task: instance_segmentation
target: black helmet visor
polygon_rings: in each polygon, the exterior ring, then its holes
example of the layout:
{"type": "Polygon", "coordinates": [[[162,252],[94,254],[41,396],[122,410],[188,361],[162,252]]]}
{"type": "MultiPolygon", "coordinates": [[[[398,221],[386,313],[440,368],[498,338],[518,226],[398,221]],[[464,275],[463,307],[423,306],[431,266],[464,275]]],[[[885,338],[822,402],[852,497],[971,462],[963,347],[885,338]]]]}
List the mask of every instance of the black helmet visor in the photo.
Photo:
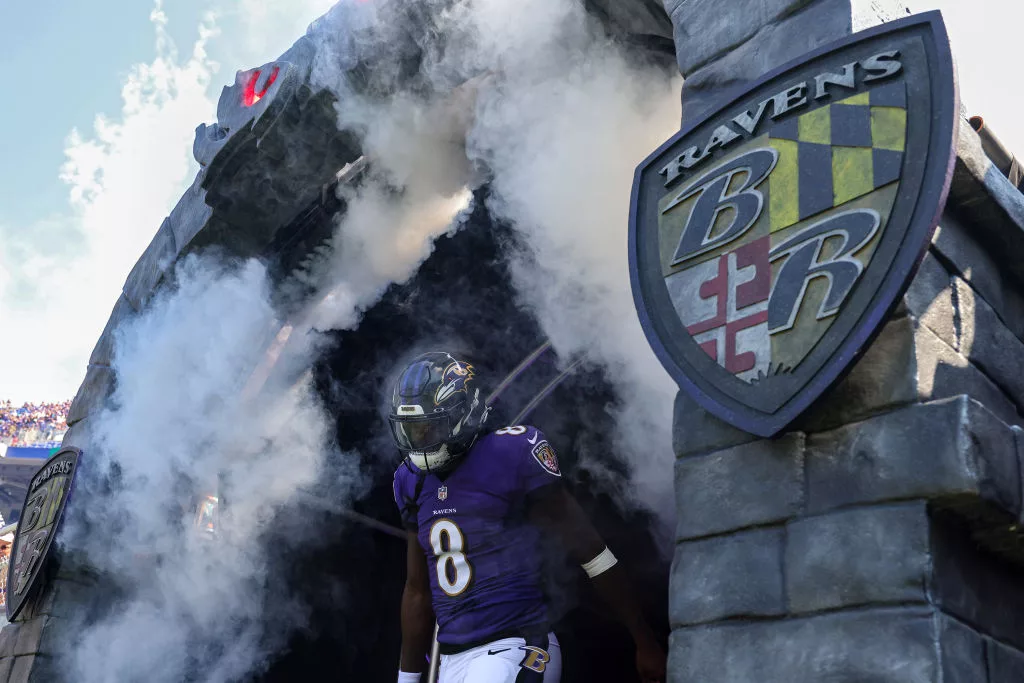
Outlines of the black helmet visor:
{"type": "Polygon", "coordinates": [[[434,451],[450,437],[448,415],[441,415],[410,418],[390,416],[389,421],[394,439],[400,450],[413,451],[434,451]]]}

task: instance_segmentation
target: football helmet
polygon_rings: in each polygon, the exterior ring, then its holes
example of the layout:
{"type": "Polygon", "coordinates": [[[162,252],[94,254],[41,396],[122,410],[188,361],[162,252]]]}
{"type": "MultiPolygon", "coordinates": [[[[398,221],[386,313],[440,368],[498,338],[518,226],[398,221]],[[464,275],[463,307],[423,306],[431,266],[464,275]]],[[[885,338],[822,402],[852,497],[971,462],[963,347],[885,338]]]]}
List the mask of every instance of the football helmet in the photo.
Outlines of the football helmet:
{"type": "Polygon", "coordinates": [[[421,471],[440,471],[452,466],[456,460],[470,449],[486,421],[488,410],[483,401],[474,366],[445,352],[430,352],[415,358],[402,372],[394,386],[388,417],[392,435],[396,445],[411,464],[421,471]]]}

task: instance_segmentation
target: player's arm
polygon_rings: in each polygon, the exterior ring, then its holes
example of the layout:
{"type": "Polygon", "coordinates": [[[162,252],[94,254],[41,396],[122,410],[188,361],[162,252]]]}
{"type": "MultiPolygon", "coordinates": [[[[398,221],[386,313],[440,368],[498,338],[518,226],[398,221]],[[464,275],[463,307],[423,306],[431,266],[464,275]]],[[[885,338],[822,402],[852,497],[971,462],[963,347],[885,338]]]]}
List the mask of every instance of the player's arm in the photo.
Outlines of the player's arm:
{"type": "MultiPolygon", "coordinates": [[[[401,604],[401,619],[402,641],[400,671],[419,674],[426,670],[426,659],[432,644],[435,617],[432,606],[426,557],[419,543],[416,532],[410,530],[407,534],[408,538],[407,561],[407,574],[401,604]]],[[[418,681],[419,677],[406,676],[409,681],[418,681]]],[[[402,674],[398,680],[402,681],[402,674]]]]}
{"type": "Polygon", "coordinates": [[[561,483],[554,483],[534,491],[530,496],[529,513],[532,521],[554,535],[562,542],[572,560],[579,563],[591,578],[596,591],[630,632],[637,647],[637,667],[644,683],[665,681],[665,654],[652,630],[643,616],[624,570],[615,560],[609,549],[576,500],[561,483]]]}

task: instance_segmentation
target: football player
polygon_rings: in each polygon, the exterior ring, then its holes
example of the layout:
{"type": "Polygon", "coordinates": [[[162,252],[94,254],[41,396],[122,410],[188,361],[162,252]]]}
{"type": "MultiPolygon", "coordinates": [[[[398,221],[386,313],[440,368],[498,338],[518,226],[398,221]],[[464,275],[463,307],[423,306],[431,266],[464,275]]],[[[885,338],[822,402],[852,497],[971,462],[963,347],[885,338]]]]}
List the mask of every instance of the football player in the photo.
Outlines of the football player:
{"type": "Polygon", "coordinates": [[[542,432],[525,424],[485,432],[487,413],[473,365],[447,353],[435,352],[419,356],[403,370],[394,388],[388,417],[393,437],[404,458],[394,477],[395,498],[408,531],[407,576],[401,607],[402,639],[399,683],[420,683],[436,622],[440,656],[439,683],[558,683],[561,669],[560,648],[550,628],[542,584],[541,533],[553,533],[593,582],[596,590],[630,631],[635,641],[637,669],[644,683],[662,683],[665,677],[665,655],[632,595],[625,573],[562,482],[556,454],[542,432]]]}

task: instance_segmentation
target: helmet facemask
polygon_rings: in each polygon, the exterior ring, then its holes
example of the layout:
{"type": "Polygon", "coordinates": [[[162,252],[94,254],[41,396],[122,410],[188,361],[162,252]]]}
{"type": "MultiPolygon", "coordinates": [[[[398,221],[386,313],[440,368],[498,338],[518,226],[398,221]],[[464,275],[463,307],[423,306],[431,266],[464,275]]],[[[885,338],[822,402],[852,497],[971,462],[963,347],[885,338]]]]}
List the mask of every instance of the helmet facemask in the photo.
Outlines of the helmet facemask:
{"type": "Polygon", "coordinates": [[[417,359],[406,368],[396,384],[389,416],[389,424],[395,444],[412,465],[421,471],[436,472],[450,467],[471,448],[486,419],[488,411],[481,401],[479,388],[470,386],[474,375],[473,366],[444,353],[429,353],[417,359]]]}

